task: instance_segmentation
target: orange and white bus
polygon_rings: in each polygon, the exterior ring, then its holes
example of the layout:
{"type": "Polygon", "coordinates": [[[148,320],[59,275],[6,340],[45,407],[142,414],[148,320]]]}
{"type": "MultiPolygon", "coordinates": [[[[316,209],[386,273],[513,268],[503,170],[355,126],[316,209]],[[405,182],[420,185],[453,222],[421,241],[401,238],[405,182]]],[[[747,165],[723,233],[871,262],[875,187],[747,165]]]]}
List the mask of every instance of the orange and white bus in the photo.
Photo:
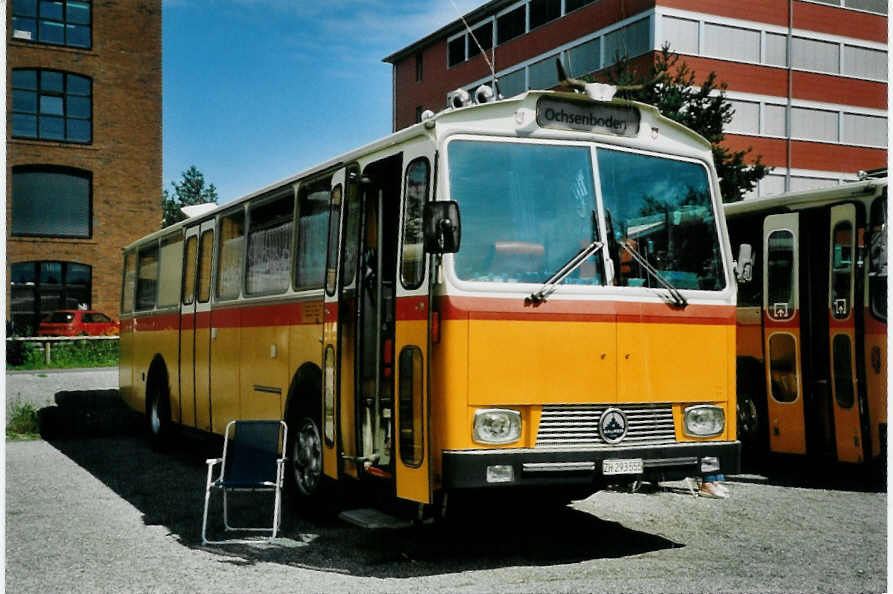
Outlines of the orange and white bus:
{"type": "Polygon", "coordinates": [[[534,91],[494,102],[481,90],[479,103],[458,92],[450,109],[425,113],[420,123],[275,184],[136,241],[124,249],[120,379],[122,396],[131,407],[146,414],[153,437],[160,440],[174,425],[220,434],[232,419],[284,419],[289,426],[290,479],[296,492],[310,498],[335,482],[374,487],[396,498],[424,505],[442,501],[445,493],[482,489],[584,496],[608,484],[695,476],[706,470],[737,471],[740,454],[735,422],[735,279],[709,142],[643,104],[595,100],[587,94],[534,91]]]}
{"type": "Polygon", "coordinates": [[[844,184],[824,189],[789,193],[724,206],[733,247],[745,244],[753,259],[752,279],[739,285],[737,331],[739,399],[739,432],[745,451],[816,455],[819,459],[856,463],[884,460],[886,451],[887,367],[886,329],[887,301],[887,177],[844,184]]]}

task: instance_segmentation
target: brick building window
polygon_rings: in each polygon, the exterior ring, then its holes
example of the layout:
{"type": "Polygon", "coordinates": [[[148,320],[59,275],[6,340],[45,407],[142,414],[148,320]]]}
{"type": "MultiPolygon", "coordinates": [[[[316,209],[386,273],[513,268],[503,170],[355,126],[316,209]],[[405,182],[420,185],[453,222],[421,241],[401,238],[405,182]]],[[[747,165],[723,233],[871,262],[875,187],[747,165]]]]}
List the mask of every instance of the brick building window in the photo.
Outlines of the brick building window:
{"type": "Polygon", "coordinates": [[[76,309],[80,307],[91,307],[92,281],[92,268],[88,265],[72,262],[50,261],[31,261],[11,264],[10,313],[16,334],[24,335],[34,335],[42,316],[58,309],[76,309]]]}
{"type": "Polygon", "coordinates": [[[92,176],[90,172],[71,168],[51,166],[19,166],[13,168],[12,181],[12,220],[11,227],[13,236],[31,236],[85,238],[91,237],[92,201],[92,176]]]}
{"type": "Polygon", "coordinates": [[[82,48],[91,48],[91,2],[83,0],[14,0],[12,4],[13,21],[12,32],[13,39],[82,48]]]}
{"type": "Polygon", "coordinates": [[[78,143],[90,143],[92,139],[92,82],[90,78],[62,71],[30,69],[13,69],[12,74],[12,137],[78,143]]]}

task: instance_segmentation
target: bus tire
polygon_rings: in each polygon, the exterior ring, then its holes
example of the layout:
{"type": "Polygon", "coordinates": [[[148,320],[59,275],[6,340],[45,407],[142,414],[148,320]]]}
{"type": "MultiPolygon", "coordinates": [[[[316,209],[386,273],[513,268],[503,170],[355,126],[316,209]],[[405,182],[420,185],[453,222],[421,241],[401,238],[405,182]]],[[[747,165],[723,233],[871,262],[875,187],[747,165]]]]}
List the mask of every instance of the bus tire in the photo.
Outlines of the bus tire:
{"type": "Polygon", "coordinates": [[[298,413],[291,416],[288,423],[287,468],[286,488],[288,495],[289,508],[297,512],[302,518],[321,519],[334,515],[337,507],[333,497],[332,481],[323,474],[323,446],[322,435],[318,421],[311,416],[298,413]]]}
{"type": "Polygon", "coordinates": [[[167,388],[167,375],[163,368],[163,364],[155,362],[150,370],[146,402],[146,422],[150,446],[156,451],[163,451],[168,443],[171,431],[171,421],[167,388]]]}

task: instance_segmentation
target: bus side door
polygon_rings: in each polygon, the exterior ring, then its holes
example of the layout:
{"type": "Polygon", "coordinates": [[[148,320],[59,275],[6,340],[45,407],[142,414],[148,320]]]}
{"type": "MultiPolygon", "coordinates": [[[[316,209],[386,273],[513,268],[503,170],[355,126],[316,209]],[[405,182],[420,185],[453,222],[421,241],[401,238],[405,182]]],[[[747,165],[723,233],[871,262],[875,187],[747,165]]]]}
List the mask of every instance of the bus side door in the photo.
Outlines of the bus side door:
{"type": "Polygon", "coordinates": [[[323,473],[336,479],[343,473],[357,478],[356,412],[353,396],[355,392],[355,366],[354,349],[356,334],[356,280],[360,202],[356,165],[337,171],[332,178],[324,307],[323,350],[324,373],[323,424],[323,473]]]}
{"type": "Polygon", "coordinates": [[[861,462],[863,458],[863,440],[860,410],[862,406],[856,372],[856,323],[854,310],[856,249],[855,243],[856,231],[856,209],[854,203],[831,207],[830,223],[829,284],[828,298],[831,384],[833,397],[832,401],[838,461],[861,462]]]}
{"type": "Polygon", "coordinates": [[[201,224],[199,236],[195,308],[194,313],[194,381],[195,427],[208,431],[212,430],[211,420],[212,416],[211,403],[211,342],[212,338],[211,319],[211,302],[212,260],[214,251],[215,221],[212,219],[201,224]]]}
{"type": "Polygon", "coordinates": [[[429,391],[429,328],[431,312],[429,261],[423,250],[422,215],[425,202],[431,197],[434,184],[434,156],[426,142],[421,146],[409,148],[404,154],[404,169],[401,209],[401,241],[399,249],[395,336],[396,384],[395,455],[396,493],[398,497],[421,503],[431,503],[431,416],[429,391]]]}
{"type": "Polygon", "coordinates": [[[186,229],[185,238],[185,246],[183,258],[183,273],[180,312],[180,346],[179,350],[180,384],[180,423],[189,427],[195,427],[195,335],[196,290],[198,251],[199,225],[186,229]]]}
{"type": "Polygon", "coordinates": [[[805,422],[802,387],[801,340],[801,313],[799,309],[799,215],[795,213],[766,216],[763,226],[763,301],[765,369],[770,451],[806,454],[805,422]]]}

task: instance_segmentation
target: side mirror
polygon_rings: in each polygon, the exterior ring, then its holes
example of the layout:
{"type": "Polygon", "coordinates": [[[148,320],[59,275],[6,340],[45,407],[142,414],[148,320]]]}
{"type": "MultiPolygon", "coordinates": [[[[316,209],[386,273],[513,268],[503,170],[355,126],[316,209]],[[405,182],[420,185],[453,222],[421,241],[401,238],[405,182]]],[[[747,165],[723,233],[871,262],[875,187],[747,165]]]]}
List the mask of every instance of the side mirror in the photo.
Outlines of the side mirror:
{"type": "Polygon", "coordinates": [[[459,250],[461,236],[460,219],[458,205],[455,201],[437,201],[424,203],[423,218],[424,248],[426,252],[434,254],[454,253],[459,250]]]}
{"type": "Polygon", "coordinates": [[[752,278],[753,258],[752,245],[745,243],[739,246],[739,252],[737,261],[735,264],[735,270],[737,279],[739,283],[745,283],[750,282],[752,278]]]}

